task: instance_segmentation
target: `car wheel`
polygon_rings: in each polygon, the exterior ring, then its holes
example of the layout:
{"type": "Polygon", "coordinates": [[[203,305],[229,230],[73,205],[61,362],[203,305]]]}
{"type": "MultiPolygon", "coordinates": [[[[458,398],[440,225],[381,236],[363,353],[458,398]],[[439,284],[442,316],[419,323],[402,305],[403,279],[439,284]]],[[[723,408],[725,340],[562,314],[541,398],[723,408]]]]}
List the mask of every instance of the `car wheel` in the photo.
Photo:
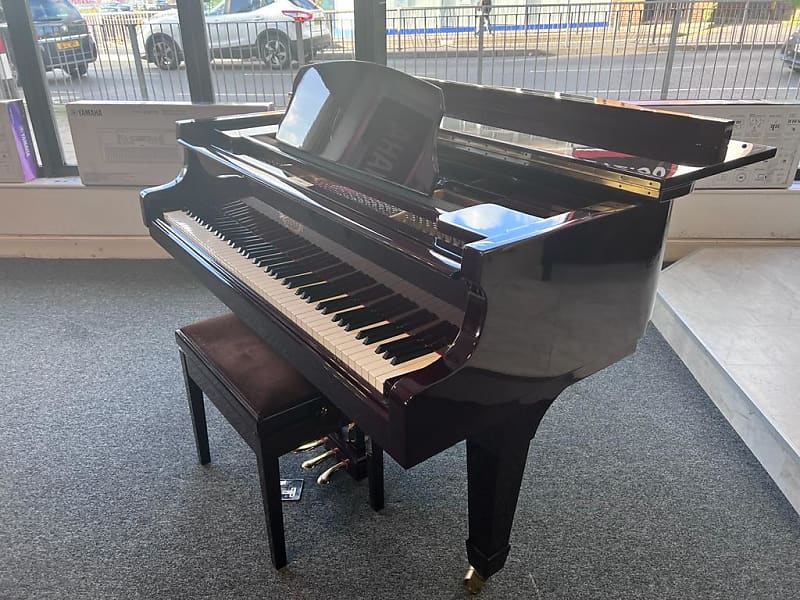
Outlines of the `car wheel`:
{"type": "Polygon", "coordinates": [[[88,70],[88,65],[85,63],[80,63],[76,65],[69,65],[66,70],[73,79],[77,79],[87,74],[88,70]]]}
{"type": "Polygon", "coordinates": [[[175,70],[179,68],[181,61],[181,52],[179,47],[173,39],[167,36],[159,36],[153,40],[151,53],[152,59],[158,68],[165,70],[175,70]]]}
{"type": "Polygon", "coordinates": [[[288,37],[282,33],[271,31],[262,36],[259,42],[259,54],[264,63],[270,66],[274,69],[285,69],[290,65],[292,57],[290,41],[288,37]]]}

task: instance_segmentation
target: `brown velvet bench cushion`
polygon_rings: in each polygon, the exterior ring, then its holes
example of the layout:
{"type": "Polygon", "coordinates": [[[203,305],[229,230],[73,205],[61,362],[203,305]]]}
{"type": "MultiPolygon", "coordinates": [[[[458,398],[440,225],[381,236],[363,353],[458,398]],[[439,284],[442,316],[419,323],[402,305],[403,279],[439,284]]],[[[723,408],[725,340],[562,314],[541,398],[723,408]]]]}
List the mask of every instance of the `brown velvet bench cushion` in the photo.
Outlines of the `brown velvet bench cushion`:
{"type": "MultiPolygon", "coordinates": [[[[272,562],[277,569],[287,564],[283,526],[278,457],[308,441],[320,438],[347,424],[347,419],[287,362],[273,351],[233,315],[229,314],[191,324],[176,331],[193,424],[198,457],[201,464],[209,463],[210,457],[203,394],[212,402],[256,453],[272,562]]],[[[380,489],[382,495],[382,463],[380,463],[380,489]]]]}
{"type": "Polygon", "coordinates": [[[229,387],[237,391],[246,409],[250,410],[254,417],[263,418],[282,412],[319,395],[315,388],[298,373],[292,366],[265,344],[232,313],[202,321],[183,327],[180,331],[209,365],[213,365],[229,387]]]}

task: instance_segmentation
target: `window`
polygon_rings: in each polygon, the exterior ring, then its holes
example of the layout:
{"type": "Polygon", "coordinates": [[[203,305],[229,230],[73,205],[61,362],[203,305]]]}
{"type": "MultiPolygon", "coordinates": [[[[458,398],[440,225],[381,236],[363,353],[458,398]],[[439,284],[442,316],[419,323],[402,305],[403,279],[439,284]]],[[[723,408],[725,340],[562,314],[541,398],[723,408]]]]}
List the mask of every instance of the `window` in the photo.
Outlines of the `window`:
{"type": "Polygon", "coordinates": [[[318,8],[314,3],[309,0],[290,0],[291,3],[298,7],[310,10],[315,10],[318,8]]]}
{"type": "Polygon", "coordinates": [[[229,0],[228,11],[229,14],[233,14],[250,12],[256,8],[259,4],[258,0],[229,0]]]}

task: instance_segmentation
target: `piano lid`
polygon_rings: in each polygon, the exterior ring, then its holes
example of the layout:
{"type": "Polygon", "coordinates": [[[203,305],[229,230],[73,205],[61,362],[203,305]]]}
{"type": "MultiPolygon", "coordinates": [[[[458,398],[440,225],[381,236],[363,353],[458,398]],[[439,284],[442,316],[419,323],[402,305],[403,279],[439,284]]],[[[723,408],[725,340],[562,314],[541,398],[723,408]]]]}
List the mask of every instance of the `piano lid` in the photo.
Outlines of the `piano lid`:
{"type": "MultiPolygon", "coordinates": [[[[695,180],[773,157],[776,149],[730,139],[731,121],[647,109],[623,103],[551,93],[486,87],[470,84],[419,79],[380,65],[356,61],[335,61],[304,67],[296,77],[291,101],[275,135],[261,125],[274,125],[276,114],[214,120],[215,143],[220,149],[269,163],[302,178],[303,166],[288,167],[296,161],[338,180],[359,184],[362,193],[403,197],[402,208],[435,220],[438,213],[452,209],[443,204],[447,190],[460,183],[470,186],[468,204],[476,203],[476,188],[493,196],[492,202],[502,203],[493,187],[471,181],[471,175],[480,172],[483,180],[489,175],[516,181],[544,173],[568,182],[602,186],[630,196],[630,202],[642,199],[667,200],[686,193],[695,180]]],[[[195,137],[187,128],[178,133],[183,143],[206,144],[209,138],[203,132],[195,137]]]]}
{"type": "Polygon", "coordinates": [[[343,61],[309,66],[300,71],[295,80],[292,97],[276,137],[279,142],[297,149],[310,156],[355,169],[430,195],[439,176],[434,144],[444,112],[442,92],[435,86],[398,71],[367,62],[343,61]]]}

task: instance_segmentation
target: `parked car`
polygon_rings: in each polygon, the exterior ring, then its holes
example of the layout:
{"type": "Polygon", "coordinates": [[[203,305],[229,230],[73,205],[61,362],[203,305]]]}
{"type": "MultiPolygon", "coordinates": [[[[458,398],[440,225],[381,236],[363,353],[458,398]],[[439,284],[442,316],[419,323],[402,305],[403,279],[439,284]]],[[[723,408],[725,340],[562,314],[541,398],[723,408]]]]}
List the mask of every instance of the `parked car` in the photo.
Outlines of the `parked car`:
{"type": "Polygon", "coordinates": [[[800,29],[791,34],[786,42],[781,49],[779,55],[781,59],[793,70],[800,71],[800,29]]]}
{"type": "MultiPolygon", "coordinates": [[[[223,0],[205,14],[212,58],[259,58],[276,70],[286,68],[296,58],[299,23],[304,54],[308,56],[331,45],[331,33],[324,16],[324,12],[309,0],[223,0]]],[[[177,11],[168,11],[143,23],[142,27],[144,59],[165,70],[177,69],[184,59],[183,48],[178,22],[177,11]]]]}
{"type": "Polygon", "coordinates": [[[123,3],[112,1],[106,2],[100,2],[99,9],[100,13],[109,13],[130,12],[133,10],[133,6],[131,4],[123,3]]]}
{"type": "MultiPolygon", "coordinates": [[[[67,0],[29,0],[31,14],[43,62],[44,68],[49,71],[58,68],[68,72],[74,79],[87,74],[88,64],[97,60],[97,47],[85,21],[75,7],[67,0]]],[[[0,9],[0,26],[6,27],[1,7],[0,9]]],[[[10,48],[8,48],[11,63],[15,62],[10,48]]]]}
{"type": "Polygon", "coordinates": [[[144,9],[147,11],[161,11],[168,10],[174,7],[165,0],[156,0],[154,1],[148,1],[144,3],[144,9]]]}

